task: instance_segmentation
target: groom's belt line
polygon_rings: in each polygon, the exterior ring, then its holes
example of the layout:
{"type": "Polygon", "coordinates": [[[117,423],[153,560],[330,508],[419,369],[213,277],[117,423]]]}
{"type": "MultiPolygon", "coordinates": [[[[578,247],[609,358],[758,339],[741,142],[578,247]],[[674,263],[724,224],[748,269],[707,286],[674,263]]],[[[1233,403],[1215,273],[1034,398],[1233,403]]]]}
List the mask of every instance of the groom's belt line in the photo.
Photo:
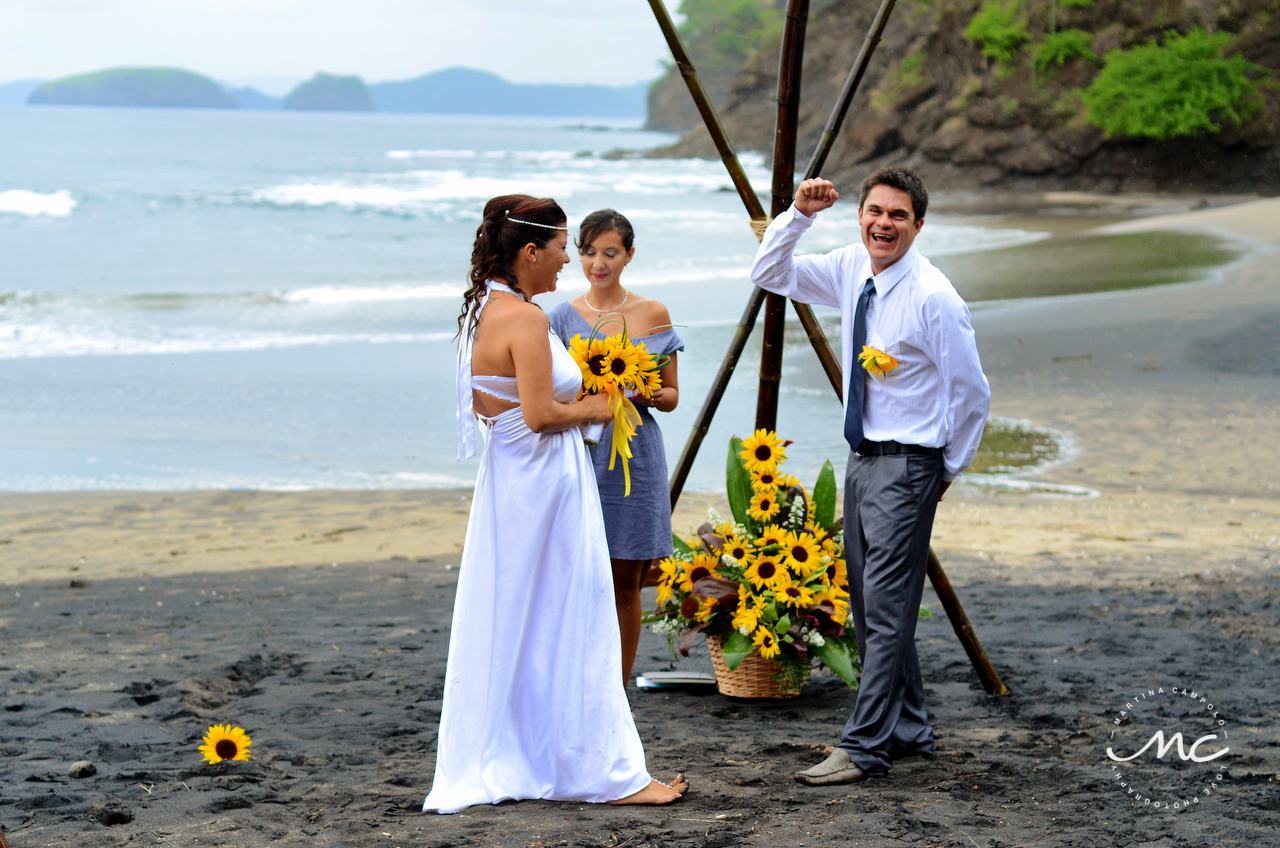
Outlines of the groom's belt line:
{"type": "Polygon", "coordinates": [[[863,439],[856,452],[860,456],[871,456],[909,454],[932,456],[941,453],[941,448],[909,444],[903,444],[892,440],[880,442],[863,439]]]}

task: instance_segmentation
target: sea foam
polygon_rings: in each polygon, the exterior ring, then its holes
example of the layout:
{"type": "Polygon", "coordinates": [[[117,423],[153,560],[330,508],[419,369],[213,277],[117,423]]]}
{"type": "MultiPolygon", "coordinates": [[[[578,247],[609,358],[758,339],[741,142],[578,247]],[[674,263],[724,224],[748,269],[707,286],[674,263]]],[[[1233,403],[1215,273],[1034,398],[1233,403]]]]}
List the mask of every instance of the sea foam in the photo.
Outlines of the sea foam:
{"type": "Polygon", "coordinates": [[[39,216],[58,217],[65,217],[70,215],[78,203],[66,189],[46,194],[20,189],[0,191],[0,213],[18,214],[33,217],[39,216]]]}
{"type": "Polygon", "coordinates": [[[108,326],[61,326],[49,324],[0,324],[0,360],[95,356],[166,355],[202,353],[233,353],[316,346],[401,344],[449,340],[451,333],[343,333],[229,332],[219,327],[197,328],[180,328],[152,334],[120,332],[108,326]]]}
{"type": "Polygon", "coordinates": [[[284,302],[341,306],[350,304],[439,299],[459,300],[466,291],[462,285],[436,284],[411,285],[406,283],[380,287],[334,286],[323,286],[299,289],[280,294],[280,300],[284,302]]]}

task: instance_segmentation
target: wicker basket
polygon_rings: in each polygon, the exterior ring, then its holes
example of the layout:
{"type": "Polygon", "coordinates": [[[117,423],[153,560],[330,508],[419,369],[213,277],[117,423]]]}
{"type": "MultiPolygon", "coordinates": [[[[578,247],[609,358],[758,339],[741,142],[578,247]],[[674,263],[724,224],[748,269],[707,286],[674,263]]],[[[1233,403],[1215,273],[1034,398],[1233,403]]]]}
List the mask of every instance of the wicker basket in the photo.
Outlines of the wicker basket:
{"type": "Polygon", "coordinates": [[[716,675],[719,692],[727,696],[743,698],[793,698],[799,696],[802,684],[793,688],[781,688],[774,679],[778,669],[774,661],[761,658],[757,650],[753,649],[734,671],[730,671],[724,661],[722,636],[707,635],[706,639],[716,675]]]}

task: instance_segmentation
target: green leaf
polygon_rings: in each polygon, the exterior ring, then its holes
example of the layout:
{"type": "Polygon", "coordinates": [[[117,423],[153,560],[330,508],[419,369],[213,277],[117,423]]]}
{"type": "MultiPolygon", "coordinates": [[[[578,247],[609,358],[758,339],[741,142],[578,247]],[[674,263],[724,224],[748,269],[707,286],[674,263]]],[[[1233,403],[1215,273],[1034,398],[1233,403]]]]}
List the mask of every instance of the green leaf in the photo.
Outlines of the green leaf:
{"type": "Polygon", "coordinates": [[[733,436],[729,442],[729,450],[726,463],[726,485],[730,507],[736,523],[751,527],[755,523],[749,518],[748,509],[753,492],[750,476],[739,455],[743,448],[742,440],[733,436]]]}
{"type": "Polygon", "coordinates": [[[673,532],[672,535],[674,551],[677,553],[692,554],[693,550],[681,537],[673,532]]]}
{"type": "Polygon", "coordinates": [[[724,642],[722,651],[725,664],[733,672],[750,653],[754,646],[750,637],[743,635],[735,629],[724,642]]]}
{"type": "Polygon", "coordinates": [[[812,493],[816,514],[816,522],[824,529],[830,530],[834,522],[837,491],[834,469],[831,462],[827,459],[822,467],[812,493]]]}
{"type": "Polygon", "coordinates": [[[791,625],[791,618],[787,615],[783,615],[777,620],[776,629],[778,633],[782,634],[788,631],[791,625]]]}
{"type": "Polygon", "coordinates": [[[924,606],[920,606],[918,612],[918,619],[920,620],[932,618],[933,616],[932,612],[924,606]]]}
{"type": "Polygon", "coordinates": [[[847,647],[843,642],[833,637],[826,639],[822,646],[810,646],[813,651],[823,664],[851,688],[857,688],[857,680],[854,664],[847,647]]]}

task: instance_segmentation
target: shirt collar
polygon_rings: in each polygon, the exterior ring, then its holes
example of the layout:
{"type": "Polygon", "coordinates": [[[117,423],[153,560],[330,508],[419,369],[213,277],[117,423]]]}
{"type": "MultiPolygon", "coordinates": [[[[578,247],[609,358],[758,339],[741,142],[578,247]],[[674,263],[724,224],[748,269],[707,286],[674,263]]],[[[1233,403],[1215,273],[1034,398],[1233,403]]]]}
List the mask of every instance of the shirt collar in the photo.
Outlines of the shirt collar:
{"type": "Polygon", "coordinates": [[[918,254],[914,242],[911,247],[903,257],[891,266],[874,277],[877,296],[885,296],[901,281],[909,276],[915,270],[918,254]]]}

